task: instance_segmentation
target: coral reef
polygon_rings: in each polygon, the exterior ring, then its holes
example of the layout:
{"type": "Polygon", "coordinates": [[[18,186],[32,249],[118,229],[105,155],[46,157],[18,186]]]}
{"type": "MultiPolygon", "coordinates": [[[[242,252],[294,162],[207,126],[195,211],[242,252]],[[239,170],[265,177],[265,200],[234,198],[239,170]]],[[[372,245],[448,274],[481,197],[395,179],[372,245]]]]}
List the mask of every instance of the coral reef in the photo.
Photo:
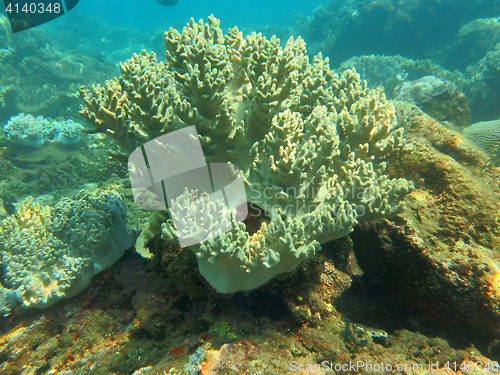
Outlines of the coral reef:
{"type": "MultiPolygon", "coordinates": [[[[476,47],[475,43],[467,45],[466,51],[455,48],[450,50],[448,55],[442,53],[442,45],[453,45],[460,30],[465,37],[473,29],[489,30],[489,36],[495,32],[495,22],[476,22],[480,18],[498,14],[499,0],[486,0],[478,2],[472,2],[465,0],[450,0],[437,3],[432,0],[413,0],[401,1],[379,0],[331,0],[317,7],[313,16],[302,20],[296,26],[298,30],[310,43],[309,47],[312,52],[321,51],[332,58],[332,63],[336,65],[353,56],[375,54],[393,55],[399,54],[409,58],[419,59],[440,57],[439,63],[456,65],[457,51],[461,52],[460,60],[466,61],[474,53],[469,50],[476,48],[480,54],[486,44],[492,42],[486,38],[476,47]],[[475,24],[469,24],[476,20],[475,24]]],[[[478,30],[476,35],[482,31],[478,30]]]]}
{"type": "Polygon", "coordinates": [[[4,316],[10,313],[12,301],[17,301],[26,307],[48,307],[61,299],[76,295],[86,287],[94,275],[116,262],[131,243],[131,238],[127,230],[123,197],[116,192],[103,190],[94,194],[84,190],[73,199],[64,197],[53,207],[39,205],[31,196],[19,205],[15,214],[0,221],[0,248],[3,272],[2,302],[4,316]]]}
{"type": "Polygon", "coordinates": [[[10,141],[27,146],[41,146],[47,141],[55,141],[64,144],[73,144],[78,142],[80,138],[80,133],[83,129],[82,125],[71,120],[67,120],[62,122],[56,121],[50,121],[42,116],[35,117],[22,113],[11,118],[3,127],[5,134],[10,141]]]}
{"type": "Polygon", "coordinates": [[[500,42],[496,44],[494,49],[490,50],[482,60],[478,64],[479,66],[477,70],[479,76],[484,80],[488,80],[493,81],[492,87],[499,88],[500,86],[500,42]]]}
{"type": "MultiPolygon", "coordinates": [[[[249,373],[284,374],[295,368],[297,374],[311,374],[311,366],[325,363],[323,370],[360,362],[359,375],[372,374],[368,366],[402,366],[401,372],[440,375],[497,373],[500,356],[498,337],[499,317],[498,307],[499,177],[498,169],[488,167],[486,155],[474,150],[461,135],[441,125],[414,106],[397,103],[397,115],[405,124],[407,144],[388,169],[415,181],[417,188],[404,198],[410,208],[392,218],[360,223],[349,236],[322,244],[321,252],[289,273],[280,275],[255,291],[222,296],[213,292],[197,271],[195,255],[157,237],[147,245],[156,257],[144,260],[136,252],[127,252],[111,267],[93,278],[89,287],[72,299],[43,310],[21,310],[2,320],[0,342],[0,372],[7,374],[36,373],[76,374],[90,372],[101,374],[175,374],[202,369],[202,373],[249,373]],[[356,262],[363,268],[364,275],[357,270],[356,262]]],[[[130,189],[125,189],[127,201],[133,199],[130,189]]]]}
{"type": "MultiPolygon", "coordinates": [[[[325,362],[328,369],[360,362],[359,375],[374,373],[364,366],[386,364],[395,367],[400,364],[409,373],[424,373],[430,363],[439,365],[431,373],[437,375],[453,374],[443,366],[469,366],[472,374],[482,374],[480,367],[490,366],[490,373],[497,371],[498,366],[469,343],[457,348],[441,338],[383,324],[366,324],[352,321],[330,304],[324,312],[316,306],[329,301],[310,291],[318,283],[321,272],[310,272],[311,268],[321,268],[321,261],[313,259],[314,264],[300,267],[271,291],[262,288],[257,291],[220,298],[199,285],[184,285],[182,291],[176,287],[182,284],[175,276],[164,272],[133,252],[127,252],[114,266],[94,278],[89,288],[62,306],[54,306],[42,311],[27,311],[28,315],[4,322],[9,332],[0,336],[1,371],[6,374],[17,374],[23,371],[33,373],[39,372],[64,374],[92,372],[99,374],[183,374],[201,368],[201,374],[226,373],[230,374],[261,373],[276,375],[290,372],[291,366],[298,367],[294,373],[306,375],[313,373],[305,368],[325,362]],[[295,306],[285,302],[285,297],[302,303],[301,310],[311,310],[316,323],[296,318],[295,306]]],[[[186,251],[192,266],[196,262],[192,254],[186,251]]],[[[187,272],[200,279],[192,267],[187,272]]],[[[360,302],[355,304],[356,309],[362,307],[360,302]]]]}
{"type": "Polygon", "coordinates": [[[50,27],[28,29],[21,33],[12,34],[6,16],[0,15],[0,62],[2,66],[0,73],[0,123],[21,112],[55,118],[62,116],[68,118],[77,111],[79,104],[77,92],[81,85],[90,83],[116,73],[116,66],[109,62],[100,62],[90,54],[84,55],[80,45],[78,50],[74,50],[75,40],[71,39],[71,45],[60,48],[61,44],[67,43],[58,32],[51,34],[50,27]]]}
{"type": "MultiPolygon", "coordinates": [[[[4,137],[0,137],[0,190],[3,195],[13,195],[19,200],[28,195],[36,196],[45,195],[52,197],[50,201],[56,201],[63,196],[71,196],[83,188],[94,190],[99,187],[105,185],[120,183],[119,179],[127,177],[126,165],[108,157],[107,152],[115,147],[109,140],[101,139],[100,135],[88,135],[80,142],[69,146],[56,142],[48,142],[42,147],[16,147],[4,137]]],[[[4,212],[0,211],[0,217],[5,216],[4,212]]]]}
{"type": "MultiPolygon", "coordinates": [[[[236,27],[224,35],[217,19],[210,16],[207,23],[190,21],[181,33],[172,28],[165,34],[166,62],[157,62],[155,54],[145,52],[120,65],[123,76],[81,91],[83,102],[81,113],[94,127],[93,131],[107,134],[117,142],[125,155],[150,140],[177,129],[195,125],[207,162],[234,163],[240,168],[247,184],[247,198],[262,215],[256,233],[249,234],[244,223],[233,223],[234,230],[190,247],[197,256],[201,273],[219,292],[228,293],[256,288],[278,274],[292,270],[302,261],[313,256],[321,243],[347,235],[359,221],[388,216],[404,210],[403,198],[412,186],[405,179],[390,179],[385,173],[387,163],[404,144],[403,129],[398,126],[394,108],[378,90],[370,89],[353,69],[339,75],[333,72],[320,54],[309,61],[303,40],[290,38],[283,48],[277,38],[268,39],[256,33],[243,37],[236,27]]],[[[176,197],[173,212],[185,210],[198,192],[187,191],[185,196],[176,197]]],[[[176,231],[169,219],[163,227],[163,239],[176,242],[176,231]]],[[[222,211],[224,206],[215,207],[207,206],[200,210],[200,215],[222,211]]]]}
{"type": "Polygon", "coordinates": [[[475,81],[486,82],[487,88],[483,94],[484,99],[483,110],[493,114],[488,119],[500,117],[500,109],[497,104],[500,100],[500,43],[497,43],[494,49],[490,50],[477,64],[472,65],[467,68],[467,73],[471,76],[471,80],[475,81]]]}
{"type": "MultiPolygon", "coordinates": [[[[309,60],[302,40],[290,40],[286,46],[255,33],[244,38],[236,28],[224,35],[213,18],[207,23],[190,23],[182,33],[172,29],[166,34],[167,62],[157,62],[155,54],[144,52],[121,65],[122,77],[82,91],[84,115],[95,128],[88,150],[82,141],[71,155],[55,142],[27,153],[0,137],[0,190],[6,191],[5,179],[32,193],[102,182],[120,168],[104,152],[128,154],[144,142],[189,125],[196,125],[208,161],[238,164],[247,184],[250,216],[231,233],[204,242],[185,252],[179,246],[171,220],[164,224],[162,240],[158,212],[139,211],[130,188],[118,188],[127,198],[107,189],[95,194],[83,192],[73,199],[63,198],[55,207],[43,206],[31,198],[17,206],[18,212],[0,222],[0,251],[2,258],[0,309],[6,316],[18,301],[44,310],[16,308],[8,317],[0,317],[0,373],[8,375],[29,374],[276,374],[347,373],[352,363],[359,375],[388,372],[441,375],[499,373],[500,352],[500,172],[491,161],[499,156],[498,120],[472,125],[460,134],[444,126],[413,105],[387,101],[375,85],[383,85],[389,94],[397,85],[431,74],[441,81],[451,81],[472,99],[474,109],[495,107],[479,115],[489,117],[498,110],[499,53],[492,19],[466,24],[459,32],[466,42],[482,33],[481,46],[464,60],[487,56],[465,73],[448,71],[426,59],[414,61],[397,56],[364,56],[350,60],[336,75],[320,55],[309,60]],[[125,203],[130,204],[134,223],[148,223],[155,237],[145,244],[153,256],[145,260],[131,250],[112,264],[130,241],[123,218],[125,203]],[[197,266],[218,291],[226,291],[228,282],[245,290],[290,267],[294,271],[278,275],[256,290],[220,296],[198,272],[197,266]],[[88,288],[63,303],[53,304],[88,284],[88,288]],[[356,196],[359,187],[374,194],[356,196]],[[90,280],[92,271],[105,269],[90,280]],[[407,194],[411,180],[417,187],[407,194]],[[85,282],[78,281],[83,269],[85,282]],[[475,149],[471,141],[488,153],[475,149]]],[[[30,87],[24,96],[7,76],[15,71],[11,56],[39,56],[44,33],[25,34],[14,48],[4,43],[0,18],[0,97],[29,107],[30,87]]],[[[418,22],[411,10],[430,6],[429,1],[363,1],[345,2],[321,18],[346,17],[353,20],[388,13],[400,17],[386,29],[399,38],[392,28],[405,18],[411,25],[418,22]]],[[[453,25],[467,23],[452,13],[439,25],[452,33],[453,25]]],[[[24,68],[50,68],[50,60],[27,58],[24,68]]],[[[64,70],[80,70],[73,55],[66,60],[56,59],[64,70]]],[[[175,215],[183,214],[183,199],[198,199],[193,190],[178,198],[175,215]]],[[[432,3],[439,19],[443,6],[463,5],[462,0],[432,3]]],[[[200,203],[215,219],[225,207],[200,203]]],[[[43,106],[51,101],[49,86],[39,91],[43,106]]],[[[58,141],[73,142],[72,134],[59,132],[58,141]]],[[[468,9],[498,1],[467,2],[468,9]]],[[[385,40],[379,29],[372,29],[373,37],[385,40]]],[[[360,39],[344,39],[357,48],[360,39]]],[[[331,32],[319,23],[315,31],[331,32]]]]}
{"type": "Polygon", "coordinates": [[[431,327],[439,331],[448,331],[448,337],[460,340],[483,340],[484,336],[497,337],[499,333],[500,311],[500,269],[499,258],[500,230],[499,221],[500,205],[499,174],[498,169],[488,166],[488,157],[482,152],[476,151],[462,135],[444,127],[416,109],[400,109],[410,118],[406,125],[408,142],[400,155],[401,171],[405,177],[414,180],[417,188],[408,195],[406,201],[410,209],[400,214],[398,220],[383,220],[361,223],[352,236],[356,255],[367,281],[371,280],[381,295],[392,295],[395,303],[415,320],[416,326],[431,327]]]}
{"type": "Polygon", "coordinates": [[[476,63],[487,55],[487,53],[495,49],[496,44],[500,43],[500,18],[480,18],[471,21],[460,28],[458,32],[456,40],[452,45],[445,47],[440,52],[440,58],[445,57],[447,66],[452,69],[456,69],[465,70],[468,66],[476,63]]]}
{"type": "Polygon", "coordinates": [[[411,59],[403,57],[399,55],[363,55],[352,57],[340,64],[338,69],[341,71],[355,67],[357,72],[361,74],[367,81],[370,87],[383,86],[388,94],[392,94],[395,87],[400,85],[406,81],[416,80],[428,75],[432,75],[444,80],[452,81],[460,90],[466,91],[469,96],[474,96],[469,88],[468,77],[463,73],[459,71],[450,71],[445,69],[431,60],[427,59],[411,59]]]}
{"type": "Polygon", "coordinates": [[[450,71],[435,63],[430,60],[414,60],[398,56],[366,55],[351,58],[339,65],[339,71],[353,67],[367,80],[369,85],[376,86],[382,86],[387,94],[389,99],[393,99],[394,90],[397,87],[430,75],[434,76],[441,80],[453,83],[457,89],[450,97],[444,107],[440,108],[439,101],[429,109],[432,115],[441,120],[447,118],[454,121],[448,121],[466,126],[466,121],[461,121],[460,115],[465,113],[466,118],[470,117],[475,121],[493,118],[499,114],[497,103],[497,91],[492,81],[476,67],[468,67],[466,72],[450,71]],[[458,116],[454,113],[454,109],[458,110],[458,116]]]}
{"type": "Polygon", "coordinates": [[[320,51],[329,58],[334,67],[340,64],[339,71],[355,67],[371,86],[384,85],[388,94],[404,80],[417,80],[429,74],[452,82],[468,97],[473,123],[500,117],[499,101],[500,83],[499,65],[500,29],[498,18],[479,18],[498,14],[499,0],[488,0],[473,4],[464,0],[450,0],[436,5],[431,0],[398,2],[382,0],[375,1],[355,0],[343,1],[331,0],[316,9],[313,16],[303,20],[296,25],[297,30],[307,39],[309,51],[320,51]]]}
{"type": "Polygon", "coordinates": [[[460,127],[464,127],[470,125],[470,112],[467,97],[460,92],[452,82],[440,79],[434,76],[425,76],[417,80],[405,82],[394,89],[393,96],[395,100],[403,101],[417,106],[425,112],[440,121],[446,121],[460,127]]]}
{"type": "Polygon", "coordinates": [[[415,81],[406,82],[395,88],[394,95],[394,99],[407,102],[419,106],[426,102],[431,101],[433,97],[441,95],[445,93],[452,94],[455,92],[456,88],[452,82],[442,80],[434,76],[425,76],[420,79],[415,81]]]}

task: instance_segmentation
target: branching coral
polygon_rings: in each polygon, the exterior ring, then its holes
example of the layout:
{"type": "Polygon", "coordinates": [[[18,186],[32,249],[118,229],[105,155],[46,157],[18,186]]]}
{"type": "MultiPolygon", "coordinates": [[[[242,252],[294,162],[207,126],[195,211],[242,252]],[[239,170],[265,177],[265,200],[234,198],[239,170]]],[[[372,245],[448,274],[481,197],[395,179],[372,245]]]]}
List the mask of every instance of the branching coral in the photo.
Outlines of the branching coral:
{"type": "MultiPolygon", "coordinates": [[[[244,38],[236,27],[223,34],[217,19],[210,16],[207,23],[191,20],[181,32],[172,28],[165,33],[166,62],[158,62],[155,54],[144,51],[121,65],[122,76],[80,92],[84,102],[81,113],[99,132],[108,134],[119,144],[125,156],[145,142],[172,131],[195,125],[207,162],[231,162],[240,168],[247,186],[247,198],[261,213],[260,227],[253,235],[247,232],[245,223],[232,222],[233,230],[190,247],[197,256],[201,273],[217,291],[226,293],[258,287],[277,274],[292,270],[302,261],[314,255],[322,243],[348,234],[360,219],[367,220],[397,213],[404,209],[403,198],[412,185],[404,179],[390,179],[385,173],[387,163],[404,144],[403,129],[398,127],[394,108],[380,91],[370,89],[354,70],[348,70],[339,76],[330,69],[328,61],[319,54],[309,61],[303,40],[290,38],[283,47],[275,36],[268,40],[256,32],[244,38]]],[[[177,215],[187,212],[195,200],[199,221],[222,223],[218,214],[226,208],[222,202],[205,205],[196,191],[186,191],[174,201],[172,212],[177,215]]],[[[163,239],[175,240],[177,234],[170,219],[163,226],[163,239]]]]}
{"type": "Polygon", "coordinates": [[[76,295],[88,285],[92,276],[116,262],[130,245],[131,241],[126,225],[123,197],[113,191],[103,191],[96,195],[83,190],[74,199],[64,198],[53,208],[38,204],[30,197],[20,204],[15,215],[6,218],[0,222],[0,251],[4,277],[3,286],[0,291],[0,310],[7,316],[13,302],[17,301],[28,307],[48,307],[60,299],[76,295]]]}

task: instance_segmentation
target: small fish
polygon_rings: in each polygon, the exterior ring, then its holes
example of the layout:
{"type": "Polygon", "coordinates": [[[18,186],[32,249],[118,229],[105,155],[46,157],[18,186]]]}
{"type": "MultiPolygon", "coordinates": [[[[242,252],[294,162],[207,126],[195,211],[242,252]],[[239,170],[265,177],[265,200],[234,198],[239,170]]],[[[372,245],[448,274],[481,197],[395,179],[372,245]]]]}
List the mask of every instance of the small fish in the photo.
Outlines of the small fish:
{"type": "Polygon", "coordinates": [[[10,215],[14,214],[16,212],[16,208],[14,204],[18,202],[17,201],[13,195],[9,196],[2,196],[3,203],[3,207],[9,216],[10,215]]]}
{"type": "Polygon", "coordinates": [[[157,0],[157,3],[162,5],[165,6],[172,6],[176,4],[178,0],[157,0]]]}

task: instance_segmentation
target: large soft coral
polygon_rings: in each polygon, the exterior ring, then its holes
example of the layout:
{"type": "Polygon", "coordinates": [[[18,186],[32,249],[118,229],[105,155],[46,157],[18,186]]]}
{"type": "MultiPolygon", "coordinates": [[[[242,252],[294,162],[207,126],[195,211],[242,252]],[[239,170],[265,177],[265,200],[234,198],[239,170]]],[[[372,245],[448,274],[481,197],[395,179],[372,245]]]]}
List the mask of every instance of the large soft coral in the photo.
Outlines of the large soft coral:
{"type": "MultiPolygon", "coordinates": [[[[209,202],[201,191],[187,190],[173,200],[171,214],[180,221],[190,209],[196,213],[185,221],[190,231],[200,230],[193,223],[201,222],[218,223],[229,222],[233,229],[190,247],[197,255],[201,273],[220,292],[231,292],[258,287],[277,274],[292,270],[303,260],[314,255],[322,243],[348,234],[360,219],[370,219],[395,214],[404,208],[403,198],[412,185],[405,179],[390,179],[385,173],[387,163],[404,144],[403,129],[399,128],[394,108],[380,91],[370,89],[354,70],[348,70],[340,76],[329,68],[328,61],[319,54],[309,61],[303,40],[290,38],[283,48],[276,36],[269,39],[256,33],[243,37],[236,27],[223,34],[217,19],[210,16],[207,23],[192,21],[180,32],[172,28],[165,34],[166,62],[158,62],[154,53],[143,52],[121,65],[122,77],[82,91],[83,104],[81,114],[95,126],[95,131],[106,133],[115,139],[125,155],[144,143],[167,133],[195,125],[206,160],[211,163],[233,163],[239,167],[247,186],[247,198],[263,216],[258,231],[249,235],[244,224],[235,220],[236,212],[222,220],[220,215],[226,208],[223,202],[209,202]]],[[[163,228],[163,239],[176,241],[177,229],[169,219],[163,228]]]]}

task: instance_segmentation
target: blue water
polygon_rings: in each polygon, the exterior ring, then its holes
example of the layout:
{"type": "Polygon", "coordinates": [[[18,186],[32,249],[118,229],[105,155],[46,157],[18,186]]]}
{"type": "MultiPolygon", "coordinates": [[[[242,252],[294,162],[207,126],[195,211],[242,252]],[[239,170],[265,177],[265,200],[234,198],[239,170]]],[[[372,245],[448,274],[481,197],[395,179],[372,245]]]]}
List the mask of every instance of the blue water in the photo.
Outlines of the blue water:
{"type": "Polygon", "coordinates": [[[187,22],[192,16],[195,20],[206,19],[211,13],[221,20],[224,28],[236,25],[261,26],[270,24],[277,25],[287,24],[292,17],[298,14],[308,15],[324,1],[320,0],[302,1],[298,0],[282,1],[268,1],[264,0],[242,1],[220,0],[216,1],[198,0],[179,0],[175,6],[162,6],[155,0],[81,0],[75,9],[94,17],[100,18],[111,25],[122,26],[136,26],[144,29],[162,27],[166,29],[173,25],[187,22]]]}

